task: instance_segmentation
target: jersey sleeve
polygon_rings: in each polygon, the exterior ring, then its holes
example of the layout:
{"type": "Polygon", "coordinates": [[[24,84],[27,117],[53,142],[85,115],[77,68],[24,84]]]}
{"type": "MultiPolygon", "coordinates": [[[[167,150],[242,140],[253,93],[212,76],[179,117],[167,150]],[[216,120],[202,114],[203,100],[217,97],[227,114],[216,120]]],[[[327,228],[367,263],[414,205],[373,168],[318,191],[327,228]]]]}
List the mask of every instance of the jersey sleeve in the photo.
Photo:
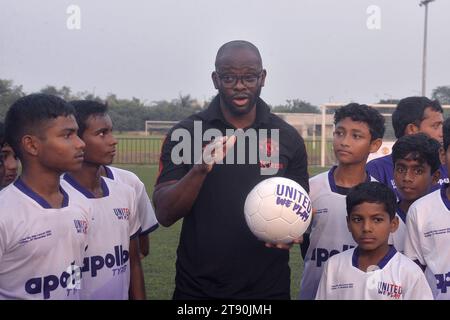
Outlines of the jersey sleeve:
{"type": "Polygon", "coordinates": [[[406,231],[407,229],[405,240],[405,250],[404,252],[407,257],[414,261],[418,261],[422,266],[426,266],[426,262],[423,256],[420,241],[420,234],[417,221],[417,209],[413,204],[408,211],[406,222],[406,231]]]}
{"type": "Polygon", "coordinates": [[[148,195],[145,188],[145,185],[141,182],[137,187],[136,191],[137,203],[137,213],[141,227],[141,235],[147,234],[157,229],[159,225],[152,205],[148,195]]]}
{"type": "Polygon", "coordinates": [[[408,290],[405,294],[404,299],[407,300],[433,300],[433,295],[430,287],[423,272],[418,268],[417,267],[417,271],[414,284],[413,282],[409,288],[408,286],[408,290]]]}
{"type": "Polygon", "coordinates": [[[315,299],[316,300],[325,300],[329,299],[328,294],[327,287],[328,289],[328,283],[329,263],[329,259],[325,264],[319,284],[315,299]]]}
{"type": "Polygon", "coordinates": [[[131,239],[137,236],[138,236],[141,231],[141,223],[140,223],[138,214],[137,209],[137,202],[136,195],[135,191],[130,188],[130,206],[129,225],[129,229],[130,237],[131,239]]]}

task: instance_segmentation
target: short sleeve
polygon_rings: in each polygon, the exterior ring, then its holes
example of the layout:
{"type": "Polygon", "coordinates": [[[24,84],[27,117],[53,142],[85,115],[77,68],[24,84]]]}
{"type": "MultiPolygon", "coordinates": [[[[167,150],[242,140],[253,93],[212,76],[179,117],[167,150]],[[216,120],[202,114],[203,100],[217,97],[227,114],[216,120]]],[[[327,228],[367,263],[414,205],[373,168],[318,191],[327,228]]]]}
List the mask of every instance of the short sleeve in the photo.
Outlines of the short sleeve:
{"type": "Polygon", "coordinates": [[[415,282],[410,285],[412,286],[408,286],[408,290],[405,294],[404,299],[407,300],[433,300],[433,295],[430,287],[423,272],[418,268],[417,269],[417,273],[414,275],[418,275],[414,278],[415,282]]]}
{"type": "Polygon", "coordinates": [[[408,211],[406,221],[406,225],[407,233],[405,239],[405,250],[404,252],[407,257],[414,261],[417,260],[421,265],[425,266],[426,262],[423,256],[421,248],[420,239],[420,233],[418,229],[417,216],[417,209],[413,204],[408,211]]]}
{"type": "Polygon", "coordinates": [[[155,230],[159,225],[156,217],[155,212],[148,195],[146,191],[144,183],[140,183],[136,191],[137,191],[136,198],[137,196],[137,215],[138,215],[142,230],[141,229],[141,234],[147,234],[155,230]]]}
{"type": "Polygon", "coordinates": [[[137,209],[137,202],[136,195],[135,191],[130,188],[130,209],[129,224],[130,238],[133,238],[139,234],[141,230],[141,223],[140,223],[138,214],[137,209]]]}

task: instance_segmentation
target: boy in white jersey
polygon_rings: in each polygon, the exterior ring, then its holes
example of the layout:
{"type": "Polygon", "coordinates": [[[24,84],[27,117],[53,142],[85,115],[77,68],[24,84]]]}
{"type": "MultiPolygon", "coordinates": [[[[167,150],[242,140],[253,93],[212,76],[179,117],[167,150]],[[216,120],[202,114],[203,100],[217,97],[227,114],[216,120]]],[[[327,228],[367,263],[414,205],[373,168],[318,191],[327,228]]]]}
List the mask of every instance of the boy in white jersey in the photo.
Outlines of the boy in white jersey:
{"type": "MultiPolygon", "coordinates": [[[[409,97],[401,99],[392,114],[392,125],[397,139],[407,135],[422,132],[435,139],[442,144],[442,136],[443,110],[438,100],[431,100],[426,97],[409,97]]],[[[398,199],[399,197],[393,176],[394,171],[392,159],[392,155],[391,154],[372,160],[366,165],[367,170],[376,180],[389,186],[396,194],[398,199]]],[[[438,190],[444,182],[448,182],[448,173],[444,164],[439,167],[440,175],[439,184],[435,184],[430,191],[438,190]]]]}
{"type": "Polygon", "coordinates": [[[0,121],[0,190],[2,189],[11,183],[14,182],[17,177],[18,169],[18,159],[15,154],[11,147],[4,141],[4,125],[0,121]]]}
{"type": "Polygon", "coordinates": [[[137,175],[129,171],[110,166],[103,166],[101,175],[128,185],[132,187],[135,191],[137,200],[137,212],[142,230],[139,235],[139,245],[141,258],[146,257],[149,253],[149,234],[158,228],[159,224],[155,215],[154,209],[148,195],[144,184],[137,175]]]}
{"type": "Polygon", "coordinates": [[[358,246],[334,256],[327,261],[320,282],[316,300],[346,300],[350,299],[379,300],[407,300],[432,299],[432,294],[425,277],[418,266],[412,261],[388,244],[389,234],[395,231],[398,226],[398,218],[395,214],[396,198],[395,193],[385,185],[378,182],[366,182],[357,186],[350,191],[346,199],[348,214],[347,218],[348,228],[358,246]]]}
{"type": "Polygon", "coordinates": [[[58,97],[42,94],[32,94],[19,99],[8,110],[5,123],[6,139],[22,162],[22,172],[19,178],[0,192],[0,299],[78,299],[80,290],[79,268],[82,264],[84,251],[87,245],[87,231],[91,224],[92,210],[86,202],[74,201],[73,193],[60,186],[60,175],[67,170],[78,170],[82,165],[84,144],[76,134],[78,128],[74,115],[73,107],[58,97]]]}
{"type": "Polygon", "coordinates": [[[394,245],[397,250],[403,253],[406,234],[406,217],[408,210],[412,203],[421,197],[429,193],[432,187],[439,179],[440,173],[439,169],[440,165],[440,159],[439,155],[441,144],[436,140],[423,133],[409,135],[399,138],[392,148],[392,157],[394,168],[394,179],[400,199],[396,211],[399,221],[399,226],[397,230],[389,236],[389,243],[394,245]]]}
{"type": "Polygon", "coordinates": [[[365,169],[365,164],[370,153],[378,151],[385,130],[384,119],[377,110],[366,105],[352,103],[337,110],[334,116],[335,130],[333,138],[333,146],[338,165],[327,172],[318,175],[310,179],[310,195],[313,207],[316,211],[312,221],[307,252],[304,258],[304,267],[299,298],[310,300],[314,299],[325,262],[333,255],[351,248],[356,245],[349,232],[346,225],[346,217],[345,198],[350,188],[362,182],[371,180],[370,176],[365,169]]]}
{"type": "MultiPolygon", "coordinates": [[[[410,206],[407,217],[406,222],[407,235],[405,241],[405,254],[420,265],[425,272],[426,277],[433,292],[433,297],[437,300],[450,299],[450,194],[449,184],[447,183],[442,185],[441,189],[435,191],[417,200],[410,206]]],[[[446,168],[450,168],[450,118],[444,121],[443,132],[446,168]]]]}
{"type": "Polygon", "coordinates": [[[89,236],[89,244],[82,269],[82,280],[83,289],[80,293],[81,299],[145,299],[145,292],[143,274],[139,254],[138,236],[140,231],[140,225],[136,211],[136,194],[130,186],[101,176],[100,171],[102,166],[111,164],[114,156],[117,141],[112,134],[112,121],[108,114],[106,105],[95,101],[72,101],[79,126],[78,135],[86,144],[82,167],[78,170],[71,171],[64,175],[64,181],[84,195],[93,204],[95,222],[92,226],[89,236]]]}

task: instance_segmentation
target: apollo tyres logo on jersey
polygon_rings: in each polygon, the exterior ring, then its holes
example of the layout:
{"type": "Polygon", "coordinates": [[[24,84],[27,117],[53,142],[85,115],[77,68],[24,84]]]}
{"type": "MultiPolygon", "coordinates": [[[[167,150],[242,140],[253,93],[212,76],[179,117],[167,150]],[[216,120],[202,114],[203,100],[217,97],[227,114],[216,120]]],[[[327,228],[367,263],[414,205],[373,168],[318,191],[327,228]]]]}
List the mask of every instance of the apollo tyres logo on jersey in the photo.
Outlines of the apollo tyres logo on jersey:
{"type": "Polygon", "coordinates": [[[114,246],[114,253],[107,253],[104,257],[100,255],[97,255],[89,257],[85,257],[83,261],[83,266],[81,269],[82,273],[91,271],[90,272],[91,277],[96,277],[99,271],[105,267],[109,269],[113,272],[113,276],[120,274],[125,272],[127,267],[127,262],[129,259],[129,251],[123,249],[122,245],[114,246]]]}
{"type": "Polygon", "coordinates": [[[79,266],[75,265],[74,260],[67,269],[60,276],[51,274],[46,276],[33,278],[29,279],[25,282],[25,291],[29,294],[43,294],[43,299],[51,299],[51,292],[56,290],[60,286],[67,290],[66,296],[68,297],[76,294],[80,287],[81,272],[79,266]]]}
{"type": "Polygon", "coordinates": [[[436,279],[436,287],[442,294],[446,294],[448,290],[448,287],[450,287],[450,272],[446,273],[440,274],[436,274],[434,275],[436,279]]]}
{"type": "Polygon", "coordinates": [[[311,257],[311,261],[316,261],[316,265],[317,267],[321,267],[326,261],[334,255],[347,250],[354,248],[354,245],[343,245],[342,250],[342,251],[337,250],[333,249],[329,250],[325,248],[315,248],[312,253],[311,257]]]}

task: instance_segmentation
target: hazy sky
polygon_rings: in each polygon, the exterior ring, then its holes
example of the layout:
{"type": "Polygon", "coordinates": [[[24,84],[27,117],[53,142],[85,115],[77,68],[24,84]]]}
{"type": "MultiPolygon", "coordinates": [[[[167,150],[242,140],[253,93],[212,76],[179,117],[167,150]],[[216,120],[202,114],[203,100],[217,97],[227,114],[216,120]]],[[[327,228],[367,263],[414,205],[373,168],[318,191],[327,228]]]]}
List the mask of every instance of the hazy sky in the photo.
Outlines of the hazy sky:
{"type": "MultiPolygon", "coordinates": [[[[176,98],[181,93],[203,100],[216,94],[210,78],[217,49],[225,42],[236,39],[250,40],[259,48],[268,74],[262,97],[272,105],[284,103],[286,99],[298,98],[315,103],[354,101],[368,103],[384,99],[420,94],[424,16],[424,8],[419,6],[419,0],[167,0],[126,1],[99,0],[0,0],[0,78],[13,80],[17,84],[22,84],[28,94],[47,85],[70,86],[75,92],[87,90],[103,97],[112,92],[123,98],[137,97],[147,102],[176,98]],[[66,12],[69,5],[77,5],[80,10],[80,29],[69,29],[66,23],[76,21],[74,15],[66,12]],[[369,6],[376,6],[375,11],[369,6]]],[[[427,94],[438,85],[450,85],[450,0],[437,0],[429,5],[428,69],[427,94]]]]}

